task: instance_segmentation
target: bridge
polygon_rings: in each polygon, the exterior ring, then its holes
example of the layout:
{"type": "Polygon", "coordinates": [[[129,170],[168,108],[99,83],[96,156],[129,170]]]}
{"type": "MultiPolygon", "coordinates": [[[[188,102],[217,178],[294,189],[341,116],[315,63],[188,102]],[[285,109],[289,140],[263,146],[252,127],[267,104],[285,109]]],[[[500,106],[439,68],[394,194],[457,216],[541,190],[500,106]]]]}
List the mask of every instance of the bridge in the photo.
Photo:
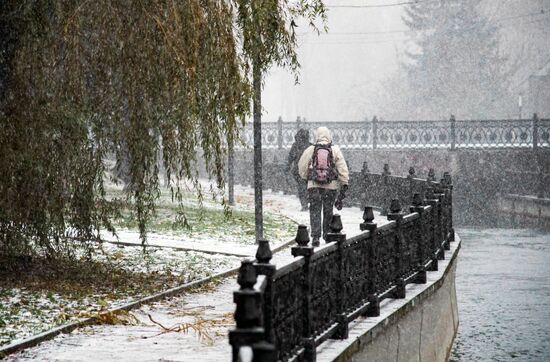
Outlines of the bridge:
{"type": "MultiPolygon", "coordinates": [[[[362,122],[284,122],[280,121],[262,124],[264,188],[273,188],[270,179],[277,179],[277,183],[288,182],[283,172],[287,154],[298,128],[312,130],[321,125],[327,126],[333,134],[334,143],[342,147],[350,170],[368,169],[381,172],[383,164],[387,164],[392,174],[408,174],[412,165],[415,177],[429,178],[430,170],[440,170],[443,166],[454,178],[455,221],[464,225],[500,225],[499,198],[496,191],[502,195],[515,194],[550,198],[550,119],[539,119],[535,114],[531,119],[511,120],[457,120],[451,116],[449,120],[427,121],[384,121],[375,119],[362,122]]],[[[243,134],[241,146],[235,149],[235,162],[230,169],[229,180],[240,184],[253,185],[252,155],[249,146],[252,141],[252,128],[248,124],[243,134]]]]}
{"type": "MultiPolygon", "coordinates": [[[[269,149],[275,148],[282,149],[291,147],[296,131],[301,128],[313,130],[321,126],[328,127],[332,132],[334,143],[344,148],[379,149],[447,149],[451,150],[479,148],[484,149],[507,148],[530,148],[534,149],[550,146],[550,119],[539,119],[535,113],[532,119],[472,120],[457,120],[453,115],[447,120],[394,121],[378,120],[376,116],[371,120],[360,122],[305,122],[299,118],[294,122],[285,122],[280,118],[275,122],[262,123],[262,147],[269,149]]],[[[242,137],[242,143],[247,146],[253,146],[253,130],[251,124],[247,124],[242,137]]]]}

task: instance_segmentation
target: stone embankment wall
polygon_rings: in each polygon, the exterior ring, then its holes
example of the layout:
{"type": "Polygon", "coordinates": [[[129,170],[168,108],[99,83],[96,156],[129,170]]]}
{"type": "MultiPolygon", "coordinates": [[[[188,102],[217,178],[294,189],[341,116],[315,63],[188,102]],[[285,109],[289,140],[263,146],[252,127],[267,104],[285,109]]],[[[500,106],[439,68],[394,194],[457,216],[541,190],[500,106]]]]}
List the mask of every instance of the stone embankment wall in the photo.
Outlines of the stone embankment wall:
{"type": "Polygon", "coordinates": [[[534,196],[526,196],[510,194],[505,195],[499,195],[498,200],[498,209],[502,216],[500,226],[509,227],[538,228],[550,230],[550,198],[538,198],[534,196]]]}
{"type": "Polygon", "coordinates": [[[381,304],[381,317],[369,318],[350,327],[350,335],[347,341],[330,341],[318,349],[318,361],[399,361],[414,361],[431,362],[446,361],[449,357],[459,324],[455,283],[455,279],[458,251],[460,247],[460,241],[457,236],[458,243],[452,243],[451,253],[446,253],[447,260],[440,262],[438,272],[428,272],[428,285],[413,285],[407,288],[407,300],[392,299],[387,300],[386,304],[381,304]]]}

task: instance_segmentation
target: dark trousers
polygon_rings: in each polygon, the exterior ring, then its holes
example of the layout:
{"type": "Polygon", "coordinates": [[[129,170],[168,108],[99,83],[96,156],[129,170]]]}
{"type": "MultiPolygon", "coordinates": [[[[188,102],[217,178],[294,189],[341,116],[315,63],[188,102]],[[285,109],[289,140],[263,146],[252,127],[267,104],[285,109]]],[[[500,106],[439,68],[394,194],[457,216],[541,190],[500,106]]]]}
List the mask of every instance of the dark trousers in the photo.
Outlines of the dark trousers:
{"type": "Polygon", "coordinates": [[[294,178],[296,182],[298,191],[298,195],[302,208],[306,208],[308,205],[307,184],[307,180],[302,179],[299,175],[294,175],[294,178]]]}
{"type": "Polygon", "coordinates": [[[320,188],[312,188],[308,190],[310,205],[310,216],[311,234],[312,238],[320,238],[321,234],[321,224],[322,226],[323,237],[326,241],[326,236],[330,231],[329,227],[333,214],[333,208],[337,194],[337,190],[331,190],[320,188]],[[321,222],[321,214],[322,216],[322,225],[321,222]]]}

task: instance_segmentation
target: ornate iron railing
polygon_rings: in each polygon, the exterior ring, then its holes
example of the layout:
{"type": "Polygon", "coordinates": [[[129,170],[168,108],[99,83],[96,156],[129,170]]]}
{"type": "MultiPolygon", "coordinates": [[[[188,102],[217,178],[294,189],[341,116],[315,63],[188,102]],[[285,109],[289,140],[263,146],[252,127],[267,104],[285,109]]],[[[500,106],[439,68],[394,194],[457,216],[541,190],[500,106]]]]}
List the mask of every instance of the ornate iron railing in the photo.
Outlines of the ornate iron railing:
{"type": "Polygon", "coordinates": [[[379,227],[374,221],[373,209],[369,205],[364,208],[363,222],[359,226],[363,233],[348,239],[342,232],[342,224],[338,214],[333,218],[326,245],[319,247],[308,246],[309,238],[306,226],[299,225],[296,239],[298,246],[292,248],[293,261],[280,269],[269,263],[272,255],[267,241],[261,239],[256,258],[258,262],[244,261],[240,269],[238,280],[240,287],[233,297],[238,309],[235,314],[236,328],[230,332],[229,338],[233,349],[233,361],[247,348],[251,349],[255,361],[297,360],[314,361],[316,357],[316,347],[328,339],[343,339],[348,337],[348,324],[359,316],[379,316],[380,302],[386,298],[405,298],[407,283],[426,283],[426,270],[438,270],[438,260],[444,259],[444,250],[448,250],[454,238],[452,219],[452,187],[450,175],[446,173],[440,182],[415,178],[413,169],[408,177],[391,176],[387,167],[383,174],[371,174],[365,169],[352,175],[353,180],[349,203],[358,205],[373,204],[383,208],[388,202],[386,195],[392,196],[387,215],[388,222],[379,227]],[[411,206],[402,211],[401,201],[411,206]],[[260,275],[263,279],[256,281],[256,275],[260,275]]]}
{"type": "MultiPolygon", "coordinates": [[[[267,148],[290,148],[294,140],[294,136],[299,128],[304,128],[312,131],[320,126],[326,126],[331,130],[334,143],[344,148],[388,149],[427,148],[444,148],[453,150],[463,148],[529,148],[550,147],[550,119],[539,120],[536,115],[532,119],[510,120],[456,120],[453,116],[449,120],[423,121],[382,121],[375,118],[371,121],[357,122],[284,122],[280,119],[276,122],[267,122],[262,124],[262,147],[267,148]]],[[[247,124],[242,133],[242,144],[251,147],[253,143],[253,130],[251,124],[247,124]]],[[[310,138],[313,142],[313,133],[310,131],[310,138]]]]}

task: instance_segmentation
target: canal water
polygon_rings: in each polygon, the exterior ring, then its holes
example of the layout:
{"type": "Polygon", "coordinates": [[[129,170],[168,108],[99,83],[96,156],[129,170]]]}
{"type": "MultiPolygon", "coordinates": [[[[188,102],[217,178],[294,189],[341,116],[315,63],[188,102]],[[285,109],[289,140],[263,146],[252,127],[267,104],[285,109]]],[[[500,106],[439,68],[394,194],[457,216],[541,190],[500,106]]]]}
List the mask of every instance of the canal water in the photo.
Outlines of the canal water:
{"type": "Polygon", "coordinates": [[[532,230],[496,229],[457,229],[463,242],[458,261],[456,283],[460,323],[450,361],[550,361],[550,234],[532,230]]]}

